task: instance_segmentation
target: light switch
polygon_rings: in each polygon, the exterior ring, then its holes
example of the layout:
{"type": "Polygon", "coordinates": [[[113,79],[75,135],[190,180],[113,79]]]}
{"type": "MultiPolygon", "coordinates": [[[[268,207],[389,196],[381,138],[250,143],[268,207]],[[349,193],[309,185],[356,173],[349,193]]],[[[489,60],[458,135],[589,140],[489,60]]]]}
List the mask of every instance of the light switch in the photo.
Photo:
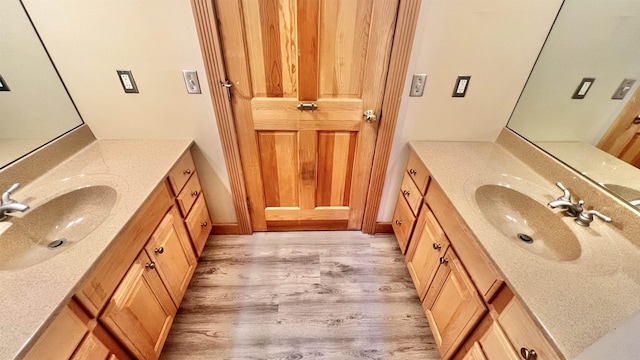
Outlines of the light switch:
{"type": "Polygon", "coordinates": [[[463,97],[467,94],[466,93],[470,80],[471,76],[458,76],[456,82],[452,96],[453,97],[463,97]]]}
{"type": "Polygon", "coordinates": [[[411,86],[410,95],[412,97],[418,97],[422,96],[424,92],[424,88],[427,76],[426,74],[414,74],[411,86]]]}
{"type": "Polygon", "coordinates": [[[595,81],[595,78],[583,78],[581,82],[574,93],[572,97],[572,99],[584,99],[587,93],[595,81]]]}
{"type": "Polygon", "coordinates": [[[627,78],[628,79],[624,79],[615,92],[612,97],[612,99],[623,99],[633,86],[636,80],[627,78]]]}
{"type": "Polygon", "coordinates": [[[117,70],[117,72],[125,93],[137,93],[139,92],[131,71],[132,70],[117,70]]]}
{"type": "Polygon", "coordinates": [[[183,70],[183,75],[188,94],[200,94],[201,90],[198,78],[197,71],[195,70],[183,70]]]}

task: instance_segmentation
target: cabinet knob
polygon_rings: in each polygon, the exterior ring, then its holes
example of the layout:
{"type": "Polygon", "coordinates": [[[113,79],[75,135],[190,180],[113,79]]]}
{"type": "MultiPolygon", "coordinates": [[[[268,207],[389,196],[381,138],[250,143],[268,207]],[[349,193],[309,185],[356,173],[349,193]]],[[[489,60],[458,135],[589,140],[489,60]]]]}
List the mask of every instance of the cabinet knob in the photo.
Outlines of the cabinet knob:
{"type": "Polygon", "coordinates": [[[150,262],[152,263],[147,263],[145,266],[146,268],[151,269],[155,269],[156,265],[154,262],[150,262]]]}
{"type": "Polygon", "coordinates": [[[201,223],[202,228],[203,227],[205,227],[209,224],[206,222],[205,222],[201,223]]]}
{"type": "Polygon", "coordinates": [[[164,247],[158,247],[160,248],[156,248],[154,251],[159,254],[163,254],[164,252],[164,247]]]}
{"type": "Polygon", "coordinates": [[[441,264],[443,264],[448,263],[449,259],[445,257],[440,257],[439,260],[441,264]]]}
{"type": "Polygon", "coordinates": [[[438,250],[442,248],[442,245],[437,243],[433,243],[433,245],[432,245],[434,250],[438,250]]]}
{"type": "Polygon", "coordinates": [[[195,197],[196,196],[198,196],[199,192],[197,190],[192,192],[191,191],[191,195],[195,197]]]}
{"type": "Polygon", "coordinates": [[[183,169],[183,174],[191,174],[191,169],[185,169],[184,171],[183,169]]]}
{"type": "Polygon", "coordinates": [[[404,196],[409,196],[410,194],[411,193],[407,190],[403,190],[402,192],[404,196]]]}
{"type": "Polygon", "coordinates": [[[417,173],[418,172],[414,169],[410,169],[409,172],[411,175],[416,175],[417,173]]]}
{"type": "Polygon", "coordinates": [[[395,220],[396,225],[400,225],[403,223],[399,220],[395,220]]]}
{"type": "Polygon", "coordinates": [[[536,360],[537,358],[537,354],[535,350],[533,349],[530,350],[526,348],[522,347],[520,350],[521,356],[526,360],[536,360]]]}

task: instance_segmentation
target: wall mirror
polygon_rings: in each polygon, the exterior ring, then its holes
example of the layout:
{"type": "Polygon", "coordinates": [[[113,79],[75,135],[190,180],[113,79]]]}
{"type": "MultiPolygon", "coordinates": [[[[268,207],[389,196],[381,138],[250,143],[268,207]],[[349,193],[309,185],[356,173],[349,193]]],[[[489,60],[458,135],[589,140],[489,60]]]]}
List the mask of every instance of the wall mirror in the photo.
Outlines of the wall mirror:
{"type": "Polygon", "coordinates": [[[616,195],[640,208],[640,54],[640,0],[565,0],[507,126],[515,132],[616,195]]]}
{"type": "Polygon", "coordinates": [[[84,123],[79,114],[20,0],[0,0],[0,11],[3,29],[0,38],[0,74],[2,78],[0,86],[0,168],[4,167],[84,123]]]}

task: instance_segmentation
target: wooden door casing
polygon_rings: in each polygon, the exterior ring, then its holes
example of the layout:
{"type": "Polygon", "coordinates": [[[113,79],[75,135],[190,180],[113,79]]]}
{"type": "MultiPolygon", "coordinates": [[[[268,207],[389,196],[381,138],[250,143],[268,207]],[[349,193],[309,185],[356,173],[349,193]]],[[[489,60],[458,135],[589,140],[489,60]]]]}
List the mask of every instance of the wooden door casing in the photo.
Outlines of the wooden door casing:
{"type": "Polygon", "coordinates": [[[598,148],[636,167],[640,168],[640,124],[636,124],[633,120],[640,116],[640,86],[636,90],[615,120],[601,139],[597,145],[598,148]]]}
{"type": "Polygon", "coordinates": [[[363,118],[364,109],[373,109],[377,114],[381,108],[399,1],[345,0],[340,1],[300,0],[227,0],[215,2],[228,77],[234,87],[232,103],[251,215],[253,230],[328,228],[361,229],[376,139],[377,123],[367,123],[363,118]],[[315,111],[299,111],[296,104],[313,102],[319,106],[315,111]]]}

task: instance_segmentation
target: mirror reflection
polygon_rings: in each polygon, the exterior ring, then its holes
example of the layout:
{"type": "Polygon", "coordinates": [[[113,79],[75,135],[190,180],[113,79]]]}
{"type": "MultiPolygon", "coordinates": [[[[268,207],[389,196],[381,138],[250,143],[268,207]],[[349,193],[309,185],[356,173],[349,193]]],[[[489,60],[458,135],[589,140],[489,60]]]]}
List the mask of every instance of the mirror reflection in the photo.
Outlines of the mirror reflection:
{"type": "Polygon", "coordinates": [[[611,192],[635,205],[640,205],[640,45],[640,0],[565,0],[509,122],[508,127],[565,163],[603,186],[611,192]]]}
{"type": "Polygon", "coordinates": [[[2,16],[2,36],[0,36],[0,74],[2,81],[0,88],[0,168],[5,166],[83,123],[60,78],[19,0],[0,0],[0,12],[2,16]]]}

